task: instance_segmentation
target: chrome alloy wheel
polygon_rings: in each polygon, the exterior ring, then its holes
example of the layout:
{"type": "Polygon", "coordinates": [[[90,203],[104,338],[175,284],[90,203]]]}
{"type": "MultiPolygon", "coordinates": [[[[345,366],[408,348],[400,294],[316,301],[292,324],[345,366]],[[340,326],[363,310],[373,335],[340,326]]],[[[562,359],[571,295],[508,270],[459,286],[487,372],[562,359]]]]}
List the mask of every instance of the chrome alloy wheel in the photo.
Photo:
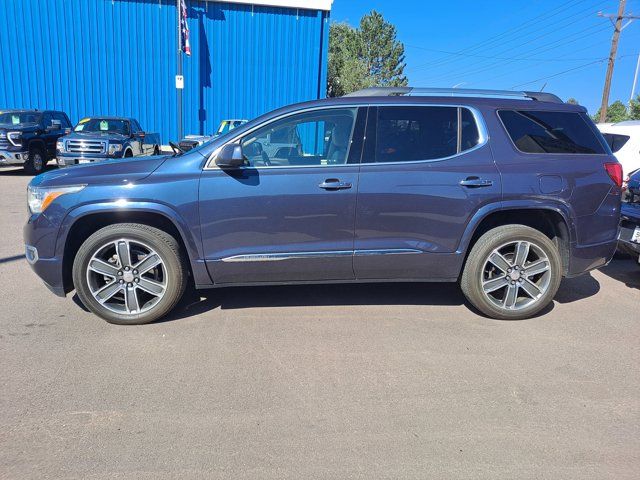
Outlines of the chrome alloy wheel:
{"type": "Polygon", "coordinates": [[[90,291],[95,300],[106,308],[116,313],[133,315],[145,312],[154,307],[163,297],[167,288],[167,273],[164,261],[152,248],[136,240],[123,238],[105,244],[98,248],[87,264],[86,278],[90,291]]]}
{"type": "Polygon", "coordinates": [[[33,169],[36,171],[41,171],[44,167],[44,163],[42,155],[38,152],[35,152],[32,157],[31,160],[33,165],[33,169]]]}
{"type": "Polygon", "coordinates": [[[534,243],[527,241],[514,241],[504,244],[492,251],[484,263],[481,273],[481,287],[484,294],[492,303],[501,308],[512,310],[519,310],[529,307],[541,298],[549,288],[551,277],[551,262],[542,249],[534,243]]]}

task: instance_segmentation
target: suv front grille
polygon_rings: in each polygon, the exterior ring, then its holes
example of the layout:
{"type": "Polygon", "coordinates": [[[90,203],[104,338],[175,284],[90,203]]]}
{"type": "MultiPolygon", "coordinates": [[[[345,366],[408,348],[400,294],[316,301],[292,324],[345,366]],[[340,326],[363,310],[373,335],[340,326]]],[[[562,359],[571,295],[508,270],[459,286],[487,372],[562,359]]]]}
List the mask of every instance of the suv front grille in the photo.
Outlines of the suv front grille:
{"type": "Polygon", "coordinates": [[[10,144],[5,133],[4,132],[0,134],[0,149],[5,149],[9,147],[11,145],[10,144]]]}
{"type": "Polygon", "coordinates": [[[66,140],[66,151],[72,153],[84,153],[99,154],[106,153],[106,149],[107,141],[80,140],[66,140]]]}

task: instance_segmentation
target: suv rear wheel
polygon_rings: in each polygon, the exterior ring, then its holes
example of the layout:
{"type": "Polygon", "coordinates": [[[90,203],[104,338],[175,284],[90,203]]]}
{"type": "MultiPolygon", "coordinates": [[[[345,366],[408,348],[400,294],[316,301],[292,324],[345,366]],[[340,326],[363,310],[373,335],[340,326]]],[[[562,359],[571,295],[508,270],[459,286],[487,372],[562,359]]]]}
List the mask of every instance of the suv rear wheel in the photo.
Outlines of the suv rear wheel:
{"type": "Polygon", "coordinates": [[[561,281],[562,265],[557,247],[549,238],[537,230],[523,225],[507,225],[492,229],[481,236],[473,247],[467,259],[461,281],[461,287],[467,299],[480,311],[490,317],[498,319],[522,319],[531,317],[547,306],[553,299],[561,281]]]}
{"type": "Polygon", "coordinates": [[[115,224],[101,229],[90,236],[80,247],[73,264],[73,281],[80,300],[88,309],[108,322],[118,324],[144,324],[159,319],[173,309],[183,294],[187,279],[186,263],[181,253],[179,244],[173,237],[158,229],[146,225],[136,224],[115,224]]]}

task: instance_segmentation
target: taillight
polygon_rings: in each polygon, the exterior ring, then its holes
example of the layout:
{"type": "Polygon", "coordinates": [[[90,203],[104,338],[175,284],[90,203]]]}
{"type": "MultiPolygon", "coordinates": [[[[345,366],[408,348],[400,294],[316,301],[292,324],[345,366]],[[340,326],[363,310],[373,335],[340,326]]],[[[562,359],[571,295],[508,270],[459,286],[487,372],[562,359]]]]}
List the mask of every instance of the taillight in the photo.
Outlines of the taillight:
{"type": "Polygon", "coordinates": [[[623,177],[623,173],[621,164],[617,162],[612,162],[610,163],[605,163],[604,166],[609,176],[614,183],[620,188],[622,187],[623,177]]]}

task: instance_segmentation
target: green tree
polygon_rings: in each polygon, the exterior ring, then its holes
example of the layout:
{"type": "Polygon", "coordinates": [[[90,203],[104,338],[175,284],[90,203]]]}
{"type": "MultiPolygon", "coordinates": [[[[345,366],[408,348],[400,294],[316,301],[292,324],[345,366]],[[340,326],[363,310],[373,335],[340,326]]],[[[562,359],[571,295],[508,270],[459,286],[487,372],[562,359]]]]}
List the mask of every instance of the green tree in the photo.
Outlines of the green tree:
{"type": "Polygon", "coordinates": [[[635,100],[631,100],[630,105],[629,119],[634,120],[640,120],[640,95],[638,95],[635,100]]]}
{"type": "Polygon", "coordinates": [[[566,103],[574,105],[579,105],[579,103],[575,98],[571,97],[566,102],[566,103]]]}
{"type": "MultiPolygon", "coordinates": [[[[606,123],[615,123],[630,119],[628,114],[626,105],[619,100],[617,100],[607,108],[606,123]]],[[[594,121],[599,121],[600,114],[600,110],[599,108],[594,117],[594,121]]]]}
{"type": "Polygon", "coordinates": [[[330,26],[330,33],[328,63],[328,96],[340,96],[362,88],[373,86],[407,86],[407,79],[404,73],[405,64],[404,45],[396,39],[397,32],[395,26],[385,21],[382,15],[375,11],[362,17],[358,28],[354,28],[345,23],[335,23],[330,26]]]}
{"type": "Polygon", "coordinates": [[[328,96],[333,97],[341,96],[365,87],[371,86],[368,76],[365,63],[354,53],[358,48],[357,30],[345,23],[333,23],[330,27],[330,39],[328,53],[328,81],[327,92],[328,96]]]}

